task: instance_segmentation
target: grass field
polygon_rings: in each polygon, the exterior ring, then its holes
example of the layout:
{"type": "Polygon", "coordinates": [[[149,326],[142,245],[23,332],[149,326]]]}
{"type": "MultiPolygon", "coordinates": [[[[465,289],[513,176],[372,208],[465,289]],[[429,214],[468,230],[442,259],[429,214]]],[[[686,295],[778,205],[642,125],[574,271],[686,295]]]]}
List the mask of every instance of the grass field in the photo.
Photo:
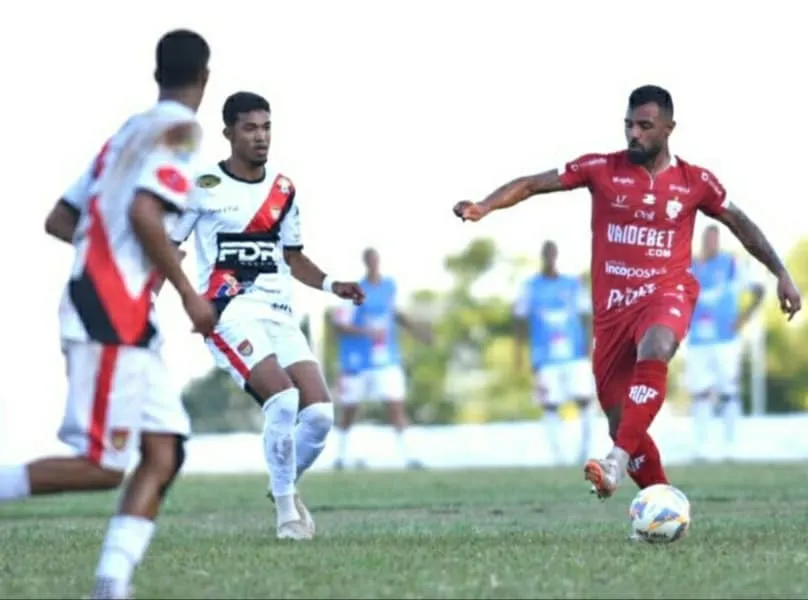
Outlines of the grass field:
{"type": "MultiPolygon", "coordinates": [[[[675,482],[691,497],[694,522],[688,538],[664,548],[627,541],[627,507],[635,489],[627,484],[618,496],[602,504],[589,495],[579,470],[526,469],[493,471],[311,474],[303,481],[302,491],[317,520],[318,537],[308,544],[275,541],[273,505],[264,497],[264,477],[186,477],[177,484],[161,519],[159,532],[136,581],[137,598],[769,598],[808,598],[808,465],[757,466],[708,466],[670,469],[675,482]]],[[[104,494],[42,499],[0,507],[0,598],[83,597],[88,593],[106,521],[116,496],[104,494]]]]}

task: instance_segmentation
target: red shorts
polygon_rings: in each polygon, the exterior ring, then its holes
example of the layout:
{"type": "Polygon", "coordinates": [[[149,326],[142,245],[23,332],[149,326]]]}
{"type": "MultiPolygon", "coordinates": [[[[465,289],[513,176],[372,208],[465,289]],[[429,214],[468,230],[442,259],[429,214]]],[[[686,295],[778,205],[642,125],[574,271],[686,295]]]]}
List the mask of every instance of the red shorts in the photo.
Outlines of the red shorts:
{"type": "Polygon", "coordinates": [[[684,291],[675,287],[657,290],[657,292],[608,322],[594,327],[594,337],[593,368],[599,401],[604,411],[621,404],[628,393],[636,361],[637,346],[647,330],[654,325],[661,325],[672,329],[679,343],[687,335],[698,291],[689,285],[684,287],[684,291]]]}

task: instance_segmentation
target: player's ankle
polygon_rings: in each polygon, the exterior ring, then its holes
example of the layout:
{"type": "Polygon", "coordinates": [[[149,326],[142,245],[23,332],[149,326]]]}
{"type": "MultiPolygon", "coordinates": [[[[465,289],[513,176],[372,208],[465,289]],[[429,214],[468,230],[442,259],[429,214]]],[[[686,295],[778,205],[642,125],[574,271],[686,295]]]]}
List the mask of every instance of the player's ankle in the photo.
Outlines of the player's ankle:
{"type": "Polygon", "coordinates": [[[295,504],[295,495],[294,491],[292,493],[276,496],[275,497],[275,505],[277,513],[277,523],[279,526],[285,523],[301,519],[301,515],[299,513],[295,504]]]}

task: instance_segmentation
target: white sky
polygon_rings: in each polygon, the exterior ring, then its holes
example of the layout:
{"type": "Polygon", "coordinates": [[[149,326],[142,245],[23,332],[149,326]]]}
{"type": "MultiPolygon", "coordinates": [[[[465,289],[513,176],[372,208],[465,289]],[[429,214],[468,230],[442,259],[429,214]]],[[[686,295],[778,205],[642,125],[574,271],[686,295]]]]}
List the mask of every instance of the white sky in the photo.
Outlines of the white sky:
{"type": "MultiPolygon", "coordinates": [[[[477,235],[495,235],[506,254],[534,254],[548,235],[559,241],[563,268],[584,270],[588,260],[588,204],[584,193],[546,197],[477,225],[463,225],[449,214],[458,199],[478,198],[513,176],[551,168],[584,152],[613,150],[623,146],[622,121],[628,92],[639,84],[658,83],[673,91],[678,123],[673,149],[689,160],[711,168],[784,253],[806,227],[805,191],[793,181],[804,173],[803,143],[806,138],[804,62],[808,48],[796,2],[772,0],[764,8],[716,2],[488,1],[474,5],[446,0],[364,1],[205,2],[144,0],[128,4],[83,0],[64,3],[29,0],[1,10],[4,199],[12,217],[0,242],[10,278],[21,284],[2,295],[6,353],[0,401],[0,436],[22,442],[31,435],[29,419],[40,412],[48,416],[39,425],[48,434],[57,427],[64,400],[63,363],[58,349],[56,308],[71,258],[70,249],[44,237],[42,222],[52,204],[123,118],[151,104],[156,92],[152,79],[154,44],[165,30],[183,25],[200,31],[212,45],[211,81],[199,115],[206,130],[205,159],[213,163],[228,152],[221,135],[220,108],[226,95],[244,88],[269,97],[274,117],[272,156],[296,183],[302,205],[307,251],[327,271],[343,279],[360,275],[359,251],[368,243],[380,248],[385,269],[398,278],[402,291],[447,284],[441,260],[477,235]]],[[[168,360],[178,385],[212,365],[200,340],[191,337],[175,296],[168,293],[163,301],[168,360]]],[[[303,308],[326,301],[318,292],[300,289],[296,297],[303,308]]],[[[9,454],[0,442],[0,463],[9,454]]]]}

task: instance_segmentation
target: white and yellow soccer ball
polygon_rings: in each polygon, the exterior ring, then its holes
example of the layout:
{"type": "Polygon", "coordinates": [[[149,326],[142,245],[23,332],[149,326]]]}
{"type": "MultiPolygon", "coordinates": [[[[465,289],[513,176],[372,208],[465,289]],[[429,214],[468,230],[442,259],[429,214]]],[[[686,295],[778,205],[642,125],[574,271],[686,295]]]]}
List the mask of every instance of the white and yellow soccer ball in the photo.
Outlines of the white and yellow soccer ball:
{"type": "Polygon", "coordinates": [[[680,539],[687,533],[691,522],[690,503],[686,495],[679,489],[668,484],[656,484],[643,489],[638,492],[631,503],[629,510],[629,516],[633,532],[643,541],[660,544],[670,543],[680,539]]]}

